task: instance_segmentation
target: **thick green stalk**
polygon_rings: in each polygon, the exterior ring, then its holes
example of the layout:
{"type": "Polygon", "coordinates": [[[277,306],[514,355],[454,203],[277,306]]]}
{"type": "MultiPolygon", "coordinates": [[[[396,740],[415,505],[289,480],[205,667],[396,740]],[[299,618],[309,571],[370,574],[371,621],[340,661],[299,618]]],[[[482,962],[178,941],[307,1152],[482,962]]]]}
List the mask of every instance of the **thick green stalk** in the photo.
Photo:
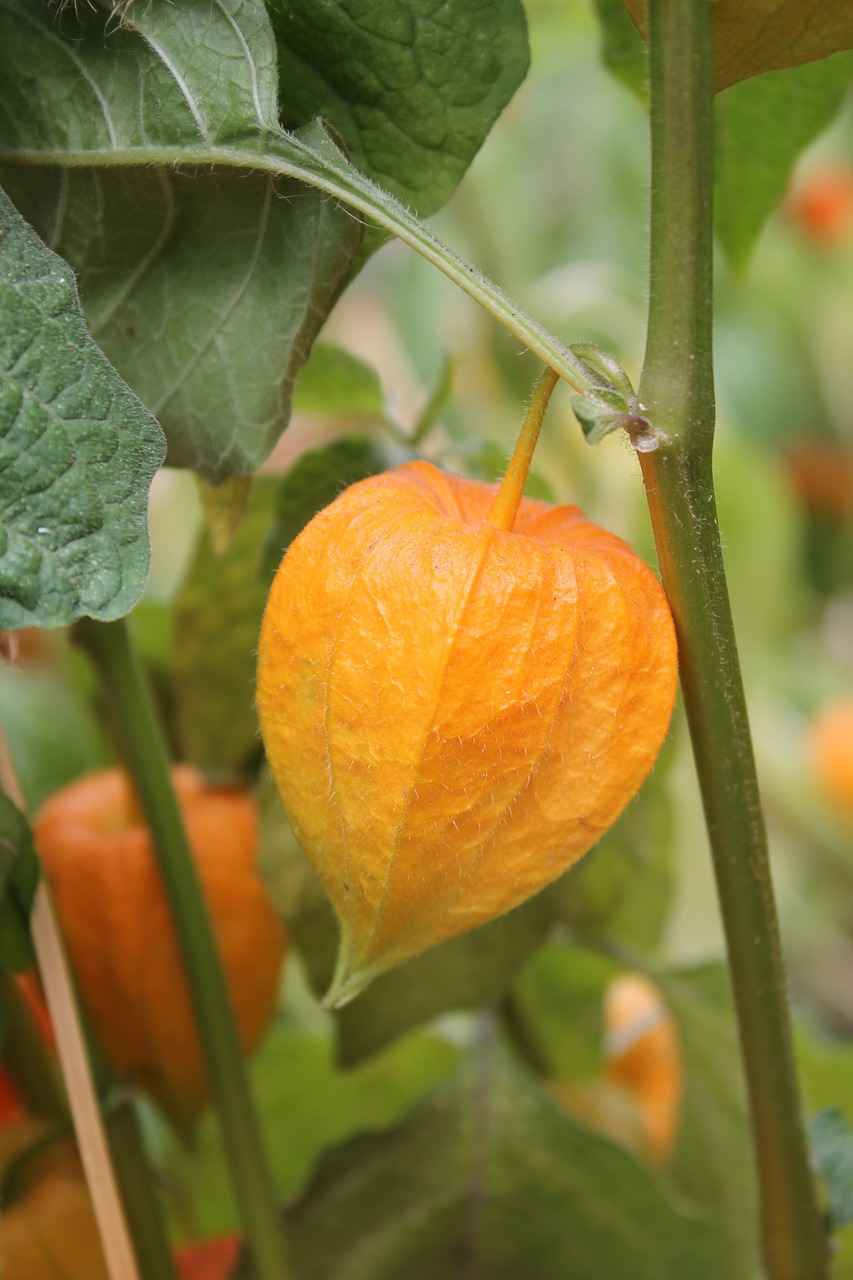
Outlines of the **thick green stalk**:
{"type": "Polygon", "coordinates": [[[640,397],[644,410],[663,437],[656,451],[640,455],[664,583],[674,613],[679,641],[682,686],[714,861],[742,1047],[759,1180],[762,1248],[768,1276],[775,1280],[819,1280],[827,1275],[827,1247],[809,1166],[791,1038],[784,972],[765,831],[716,517],[711,459],[714,424],[712,349],[712,261],[713,113],[711,5],[705,0],[649,0],[652,98],[652,185],[649,326],[640,397]]]}
{"type": "Polygon", "coordinates": [[[281,1221],[276,1206],[273,1184],[259,1130],[216,943],[170,777],[165,740],[147,683],[123,621],[101,624],[86,620],[77,625],[76,635],[92,657],[103,682],[118,727],[122,748],[152,834],[165,889],[172,909],[237,1199],[257,1280],[291,1280],[281,1221]]]}
{"type": "Polygon", "coordinates": [[[123,1098],[105,1113],[106,1133],[142,1280],[178,1280],[165,1227],[162,1205],[157,1194],[144,1146],[139,1120],[130,1098],[123,1098]]]}

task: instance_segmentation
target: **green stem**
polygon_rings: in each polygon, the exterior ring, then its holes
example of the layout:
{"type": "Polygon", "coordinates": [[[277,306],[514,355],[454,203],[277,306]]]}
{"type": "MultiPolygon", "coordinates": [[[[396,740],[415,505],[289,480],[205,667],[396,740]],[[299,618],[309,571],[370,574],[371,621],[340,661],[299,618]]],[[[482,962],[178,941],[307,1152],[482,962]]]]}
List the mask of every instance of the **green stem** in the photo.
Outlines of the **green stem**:
{"type": "Polygon", "coordinates": [[[763,1257],[771,1280],[818,1280],[827,1274],[827,1246],[810,1171],[791,1038],[784,972],[766,837],[716,517],[711,458],[714,424],[712,349],[712,258],[713,114],[711,5],[705,0],[649,0],[652,98],[652,185],[649,325],[640,399],[654,426],[666,435],[657,450],[640,456],[664,583],[673,610],[679,641],[682,685],[715,868],[741,1040],[759,1179],[763,1257]]]}
{"type": "Polygon", "coordinates": [[[138,1118],[132,1102],[124,1097],[119,1103],[105,1111],[106,1132],[142,1280],[176,1280],[176,1272],[164,1224],[162,1206],[156,1193],[151,1169],[146,1154],[138,1118]]]}
{"type": "Polygon", "coordinates": [[[245,1068],[216,943],[170,777],[166,744],[149,689],[123,620],[102,625],[86,619],[77,625],[76,636],[92,657],[107,692],[119,731],[122,747],[151,831],[165,888],[174,917],[237,1200],[258,1280],[292,1280],[281,1223],[277,1210],[273,1184],[250,1096],[245,1068]]]}

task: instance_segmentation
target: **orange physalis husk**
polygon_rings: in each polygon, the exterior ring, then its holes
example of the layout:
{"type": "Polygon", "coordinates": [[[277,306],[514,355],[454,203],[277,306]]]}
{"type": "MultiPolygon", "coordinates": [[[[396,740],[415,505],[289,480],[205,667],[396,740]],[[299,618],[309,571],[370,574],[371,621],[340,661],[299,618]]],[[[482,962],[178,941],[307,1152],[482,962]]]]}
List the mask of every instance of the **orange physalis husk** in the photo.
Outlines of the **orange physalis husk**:
{"type": "Polygon", "coordinates": [[[490,519],[497,487],[453,477],[422,461],[356,483],[313,519],[289,548],[273,584],[260,636],[257,700],[266,753],[295,833],[334,905],[341,927],[340,961],[327,1004],[343,1004],[379,974],[434,945],[505,913],[550,883],[581,857],[617,817],[649,773],[669,725],[676,687],[676,647],[672,619],[663,591],[650,569],[620,539],[589,523],[577,508],[522,499],[510,529],[490,519]]]}
{"type": "MultiPolygon", "coordinates": [[[[116,768],[85,776],[48,799],[34,822],[36,843],[50,882],[73,968],[99,1043],[112,1069],[152,1095],[179,1125],[193,1122],[209,1096],[209,1084],[169,905],[160,878],[151,840],[127,777],[116,768]]],[[[211,787],[189,766],[174,766],[172,777],[219,949],[242,1046],[247,1053],[257,1045],[275,1009],[286,936],[257,871],[258,827],[255,801],[242,791],[211,787]]]]}

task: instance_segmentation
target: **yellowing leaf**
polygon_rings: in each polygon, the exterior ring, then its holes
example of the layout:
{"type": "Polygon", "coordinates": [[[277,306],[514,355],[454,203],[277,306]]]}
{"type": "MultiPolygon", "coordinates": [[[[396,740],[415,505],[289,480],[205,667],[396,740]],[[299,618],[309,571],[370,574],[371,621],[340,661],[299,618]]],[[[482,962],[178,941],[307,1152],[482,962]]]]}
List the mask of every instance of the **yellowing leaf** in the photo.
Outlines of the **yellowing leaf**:
{"type": "MultiPolygon", "coordinates": [[[[837,52],[853,47],[853,0],[801,0],[797,4],[787,0],[714,0],[715,88],[718,92],[730,85],[767,71],[794,67],[825,58],[837,52]]],[[[626,9],[645,37],[647,28],[647,0],[623,0],[626,9]]]]}

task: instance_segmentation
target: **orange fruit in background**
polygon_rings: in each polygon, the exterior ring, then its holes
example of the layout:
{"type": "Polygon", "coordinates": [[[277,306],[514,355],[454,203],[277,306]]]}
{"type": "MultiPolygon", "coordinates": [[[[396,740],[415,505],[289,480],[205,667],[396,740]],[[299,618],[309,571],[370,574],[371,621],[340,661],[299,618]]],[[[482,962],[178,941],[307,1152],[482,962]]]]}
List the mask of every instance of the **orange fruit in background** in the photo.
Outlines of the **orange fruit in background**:
{"type": "Polygon", "coordinates": [[[787,206],[791,218],[809,239],[830,246],[837,246],[853,239],[853,171],[847,166],[840,164],[803,175],[788,195],[787,206]]]}
{"type": "Polygon", "coordinates": [[[232,1233],[205,1241],[183,1245],[175,1251],[174,1258],[179,1280],[228,1280],[235,1268],[240,1254],[241,1242],[240,1238],[232,1233]]]}
{"type": "MultiPolygon", "coordinates": [[[[34,822],[36,842],[52,891],[75,973],[100,1046],[113,1070],[149,1093],[179,1122],[189,1123],[208,1098],[207,1078],[176,937],[147,827],[142,823],[128,779],[118,768],[90,774],[48,799],[34,822]]],[[[256,1046],[275,1009],[286,935],[255,868],[259,833],[254,801],[242,791],[209,787],[190,767],[176,766],[172,776],[222,960],[242,1045],[247,1053],[256,1046]]]]}
{"type": "MultiPolygon", "coordinates": [[[[49,1144],[26,1164],[18,1197],[4,1204],[0,1226],[0,1274],[4,1280],[109,1280],[98,1228],[82,1166],[71,1141],[61,1140],[49,1144]]],[[[17,1125],[0,1129],[0,1167],[7,1168],[16,1156],[20,1156],[48,1135],[48,1127],[26,1119],[17,1125]]]]}
{"type": "Polygon", "coordinates": [[[341,957],[329,1003],[343,1003],[377,974],[524,901],[569,868],[614,821],[648,775],[667,730],[676,691],[676,644],[667,600],[651,570],[618,538],[589,523],[578,509],[523,498],[510,530],[489,520],[497,487],[448,476],[427,463],[417,462],[355,484],[311,521],[287,551],[270,593],[260,637],[257,696],[262,735],[275,780],[298,839],[333,903],[341,925],[341,957]]]}
{"type": "Polygon", "coordinates": [[[827,706],[814,718],[809,732],[807,748],[816,781],[827,800],[842,816],[853,820],[853,697],[837,701],[827,706]]]}
{"type": "Polygon", "coordinates": [[[621,975],[608,984],[604,997],[605,1066],[599,1078],[588,1082],[554,1080],[550,1086],[553,1096],[585,1125],[656,1161],[666,1161],[675,1147],[684,1086],[682,1055],[677,1029],[656,985],[642,974],[632,972],[621,975]]]}

